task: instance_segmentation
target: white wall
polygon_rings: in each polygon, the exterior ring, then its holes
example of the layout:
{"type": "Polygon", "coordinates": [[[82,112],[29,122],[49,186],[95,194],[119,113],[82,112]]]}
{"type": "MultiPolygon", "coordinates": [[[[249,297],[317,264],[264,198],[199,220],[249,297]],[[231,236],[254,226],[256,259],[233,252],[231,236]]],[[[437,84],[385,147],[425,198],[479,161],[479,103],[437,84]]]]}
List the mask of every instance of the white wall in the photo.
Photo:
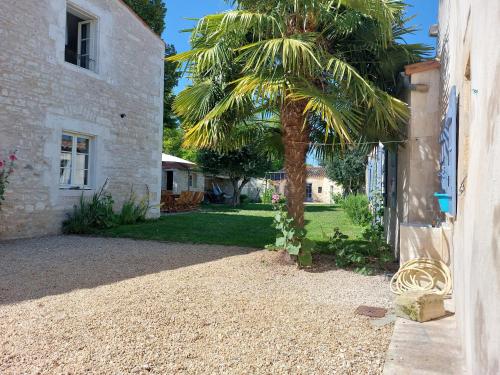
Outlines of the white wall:
{"type": "Polygon", "coordinates": [[[448,94],[451,87],[455,85],[460,96],[459,115],[459,156],[458,185],[461,189],[458,198],[458,211],[456,219],[448,218],[453,235],[453,249],[454,293],[457,319],[462,336],[462,342],[468,369],[471,374],[500,374],[500,149],[500,32],[500,2],[496,0],[473,1],[469,0],[441,0],[439,17],[440,29],[440,56],[442,64],[443,108],[446,108],[448,94]],[[468,66],[470,66],[470,81],[468,77],[468,66]]]}

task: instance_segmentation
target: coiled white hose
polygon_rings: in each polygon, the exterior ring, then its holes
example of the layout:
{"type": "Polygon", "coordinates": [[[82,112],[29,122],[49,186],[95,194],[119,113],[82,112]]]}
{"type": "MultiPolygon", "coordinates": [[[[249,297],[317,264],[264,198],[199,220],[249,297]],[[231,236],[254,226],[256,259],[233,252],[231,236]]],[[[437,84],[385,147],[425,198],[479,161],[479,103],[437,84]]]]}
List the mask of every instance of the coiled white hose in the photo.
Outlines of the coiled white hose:
{"type": "Polygon", "coordinates": [[[446,296],[450,295],[452,290],[452,282],[450,269],[446,264],[439,260],[424,258],[419,258],[408,261],[402,265],[396,274],[391,278],[390,289],[393,293],[400,295],[407,291],[419,291],[430,292],[446,296]]]}

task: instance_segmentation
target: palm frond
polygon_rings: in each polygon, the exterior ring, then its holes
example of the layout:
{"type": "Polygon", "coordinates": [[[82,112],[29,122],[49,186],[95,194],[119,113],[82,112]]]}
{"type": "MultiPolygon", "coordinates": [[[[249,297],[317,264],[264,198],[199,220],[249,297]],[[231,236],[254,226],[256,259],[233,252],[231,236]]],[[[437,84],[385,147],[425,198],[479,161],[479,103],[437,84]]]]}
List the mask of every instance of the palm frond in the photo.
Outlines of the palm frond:
{"type": "Polygon", "coordinates": [[[260,41],[246,45],[238,49],[241,54],[239,58],[240,61],[246,61],[243,70],[245,72],[254,72],[271,71],[275,69],[277,65],[282,65],[282,69],[288,74],[295,75],[305,75],[309,76],[313,75],[321,69],[321,64],[318,57],[314,54],[314,40],[318,35],[314,33],[310,33],[299,36],[294,36],[271,39],[260,41]]]}

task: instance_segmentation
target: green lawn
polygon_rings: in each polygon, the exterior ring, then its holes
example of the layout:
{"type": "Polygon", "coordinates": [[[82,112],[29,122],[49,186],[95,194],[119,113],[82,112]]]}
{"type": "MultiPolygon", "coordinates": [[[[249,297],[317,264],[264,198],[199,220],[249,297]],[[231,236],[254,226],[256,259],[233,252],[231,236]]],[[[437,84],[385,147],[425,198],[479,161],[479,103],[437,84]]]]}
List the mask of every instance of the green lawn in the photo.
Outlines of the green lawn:
{"type": "MultiPolygon", "coordinates": [[[[102,232],[104,236],[125,237],[139,239],[189,243],[231,245],[260,248],[268,244],[274,243],[275,231],[272,226],[274,214],[270,205],[260,204],[248,204],[236,209],[218,206],[205,206],[201,212],[188,213],[165,216],[158,220],[145,222],[141,224],[116,227],[102,232]]],[[[340,207],[328,205],[308,205],[306,209],[306,228],[310,239],[319,242],[325,241],[323,233],[330,234],[335,227],[339,227],[341,231],[353,239],[361,233],[361,228],[353,224],[340,207]]]]}

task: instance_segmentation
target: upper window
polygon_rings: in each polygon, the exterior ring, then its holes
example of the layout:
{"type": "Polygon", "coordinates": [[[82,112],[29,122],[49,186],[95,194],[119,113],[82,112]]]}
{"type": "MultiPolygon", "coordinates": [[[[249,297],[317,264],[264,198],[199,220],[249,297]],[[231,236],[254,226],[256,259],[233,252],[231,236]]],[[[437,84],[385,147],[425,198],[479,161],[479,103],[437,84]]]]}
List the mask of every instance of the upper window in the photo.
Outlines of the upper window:
{"type": "Polygon", "coordinates": [[[70,4],[67,4],[66,21],[66,32],[65,61],[95,72],[97,71],[97,22],[96,18],[89,15],[70,4]]]}
{"type": "Polygon", "coordinates": [[[63,133],[61,141],[60,164],[60,173],[59,182],[61,188],[82,189],[91,188],[90,178],[91,166],[91,160],[92,138],[84,135],[68,133],[63,133]]]}
{"type": "Polygon", "coordinates": [[[318,187],[318,194],[322,194],[322,187],[320,187],[322,186],[318,187]]]}

